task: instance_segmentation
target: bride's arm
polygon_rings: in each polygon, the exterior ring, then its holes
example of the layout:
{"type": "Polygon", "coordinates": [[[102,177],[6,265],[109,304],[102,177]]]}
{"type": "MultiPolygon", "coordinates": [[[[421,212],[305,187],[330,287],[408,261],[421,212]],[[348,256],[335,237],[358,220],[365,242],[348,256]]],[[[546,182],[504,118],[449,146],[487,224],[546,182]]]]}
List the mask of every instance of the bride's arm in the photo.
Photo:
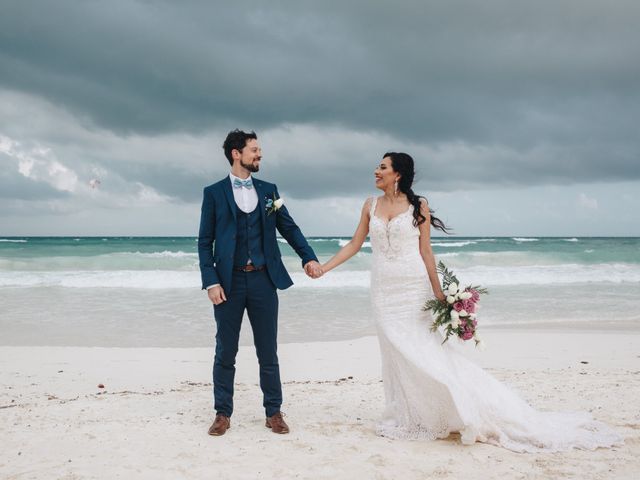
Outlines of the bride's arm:
{"type": "Polygon", "coordinates": [[[329,271],[343,263],[352,257],[359,251],[367,236],[369,231],[369,211],[371,204],[371,199],[367,199],[364,203],[359,224],[351,240],[337,253],[328,261],[321,266],[324,273],[329,271]]]}
{"type": "Polygon", "coordinates": [[[435,260],[431,245],[430,236],[430,221],[431,219],[428,205],[425,199],[421,199],[420,203],[422,215],[426,218],[426,221],[419,225],[420,237],[419,246],[420,244],[420,252],[427,270],[429,278],[435,297],[444,302],[446,298],[442,290],[439,278],[437,274],[435,260]]]}

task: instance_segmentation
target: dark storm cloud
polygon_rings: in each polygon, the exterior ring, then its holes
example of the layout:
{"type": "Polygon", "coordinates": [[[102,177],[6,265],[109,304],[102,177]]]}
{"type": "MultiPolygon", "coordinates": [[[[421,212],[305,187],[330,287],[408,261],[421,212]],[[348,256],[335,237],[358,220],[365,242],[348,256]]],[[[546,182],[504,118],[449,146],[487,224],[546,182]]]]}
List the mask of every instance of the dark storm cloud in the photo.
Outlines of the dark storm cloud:
{"type": "MultiPolygon", "coordinates": [[[[428,2],[418,0],[394,2],[141,2],[4,2],[0,16],[0,86],[41,96],[116,134],[157,135],[179,131],[196,133],[245,126],[259,131],[294,124],[385,134],[397,140],[387,148],[401,150],[403,144],[432,146],[422,159],[427,182],[446,188],[480,183],[507,184],[553,183],[640,178],[640,141],[636,132],[640,111],[640,37],[637,26],[640,19],[640,4],[634,1],[428,2]],[[446,160],[436,154],[440,145],[468,144],[473,151],[460,160],[455,184],[446,160]]],[[[290,192],[305,197],[352,193],[354,176],[370,174],[372,163],[327,164],[309,149],[303,179],[290,169],[291,164],[280,164],[271,171],[290,192]]],[[[168,195],[192,200],[191,188],[198,175],[129,165],[146,183],[168,195]]],[[[374,165],[383,150],[350,152],[346,159],[369,157],[374,165]]]]}
{"type": "MultiPolygon", "coordinates": [[[[171,197],[176,200],[187,202],[199,202],[202,198],[202,190],[199,186],[204,186],[213,182],[218,177],[207,176],[205,172],[200,174],[175,167],[157,166],[158,167],[130,164],[126,165],[120,164],[113,164],[112,170],[122,176],[126,176],[127,180],[131,182],[138,182],[151,187],[157,191],[171,197]]],[[[225,173],[220,173],[221,178],[225,173]]]]}

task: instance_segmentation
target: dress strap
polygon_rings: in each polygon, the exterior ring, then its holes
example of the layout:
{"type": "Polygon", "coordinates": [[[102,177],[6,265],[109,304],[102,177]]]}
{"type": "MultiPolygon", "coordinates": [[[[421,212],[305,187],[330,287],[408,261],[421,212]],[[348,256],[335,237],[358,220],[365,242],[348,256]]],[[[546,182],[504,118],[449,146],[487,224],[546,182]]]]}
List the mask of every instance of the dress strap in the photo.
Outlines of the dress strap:
{"type": "Polygon", "coordinates": [[[370,217],[373,217],[374,215],[375,210],[377,202],[377,197],[373,196],[375,197],[370,197],[371,202],[370,213],[370,217]]]}

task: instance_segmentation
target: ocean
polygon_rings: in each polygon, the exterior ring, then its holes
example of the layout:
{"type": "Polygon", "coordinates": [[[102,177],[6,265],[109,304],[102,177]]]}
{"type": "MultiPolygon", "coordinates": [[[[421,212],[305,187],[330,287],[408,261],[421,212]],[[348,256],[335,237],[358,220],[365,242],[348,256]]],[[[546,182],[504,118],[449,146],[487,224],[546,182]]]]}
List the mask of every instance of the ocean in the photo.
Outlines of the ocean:
{"type": "MultiPolygon", "coordinates": [[[[212,307],[200,285],[196,237],[6,237],[0,239],[0,345],[162,347],[213,346],[215,331],[212,307]]],[[[608,238],[432,237],[436,260],[441,260],[456,273],[463,283],[481,284],[491,291],[483,298],[478,314],[479,328],[545,328],[613,330],[640,329],[640,311],[634,308],[640,297],[640,237],[608,238]]],[[[368,241],[352,260],[318,280],[310,280],[302,271],[300,260],[284,240],[280,240],[283,259],[295,283],[290,289],[280,292],[279,339],[281,343],[350,339],[375,334],[369,302],[369,272],[372,250],[368,241]]],[[[311,237],[308,241],[323,262],[336,252],[350,239],[341,237],[311,237]]],[[[249,325],[244,321],[241,344],[252,344],[249,325]]]]}

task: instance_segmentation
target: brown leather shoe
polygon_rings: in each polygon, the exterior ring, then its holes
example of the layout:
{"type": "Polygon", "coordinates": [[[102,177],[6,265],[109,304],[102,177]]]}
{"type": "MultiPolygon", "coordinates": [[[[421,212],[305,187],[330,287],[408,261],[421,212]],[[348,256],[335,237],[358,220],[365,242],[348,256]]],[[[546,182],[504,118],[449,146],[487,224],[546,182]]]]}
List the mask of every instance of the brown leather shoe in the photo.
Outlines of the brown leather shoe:
{"type": "Polygon", "coordinates": [[[266,428],[271,428],[272,432],[279,434],[286,434],[290,431],[288,426],[284,420],[282,412],[278,412],[272,416],[267,418],[265,424],[266,428]]]}
{"type": "Polygon", "coordinates": [[[209,426],[208,434],[214,436],[220,436],[224,434],[230,427],[230,418],[226,416],[221,414],[217,414],[214,421],[210,427],[209,426]]]}

